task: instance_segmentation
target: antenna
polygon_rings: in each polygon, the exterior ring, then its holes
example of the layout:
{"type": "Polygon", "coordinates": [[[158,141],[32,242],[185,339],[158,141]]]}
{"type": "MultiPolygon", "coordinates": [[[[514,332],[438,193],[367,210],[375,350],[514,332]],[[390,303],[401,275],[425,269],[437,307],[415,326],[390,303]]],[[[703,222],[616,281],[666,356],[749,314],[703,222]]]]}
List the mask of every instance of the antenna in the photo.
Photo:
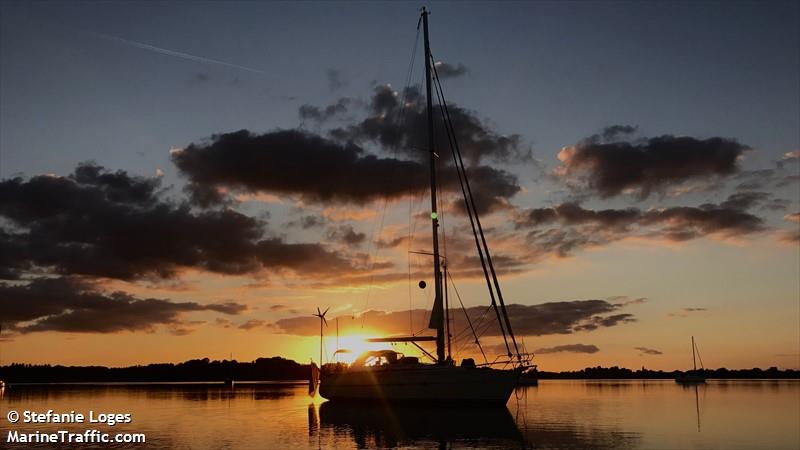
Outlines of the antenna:
{"type": "Polygon", "coordinates": [[[321,312],[319,307],[317,307],[317,313],[312,315],[320,319],[320,358],[319,360],[321,369],[323,362],[322,357],[323,359],[323,323],[327,327],[328,325],[325,316],[329,309],[330,308],[326,308],[325,311],[321,312]]]}

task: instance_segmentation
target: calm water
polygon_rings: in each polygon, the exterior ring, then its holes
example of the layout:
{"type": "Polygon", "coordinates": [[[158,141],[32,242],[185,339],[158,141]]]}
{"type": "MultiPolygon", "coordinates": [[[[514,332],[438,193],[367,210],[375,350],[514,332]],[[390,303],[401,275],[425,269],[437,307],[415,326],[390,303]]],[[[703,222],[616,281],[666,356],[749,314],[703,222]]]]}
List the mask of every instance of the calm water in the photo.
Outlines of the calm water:
{"type": "Polygon", "coordinates": [[[64,429],[81,432],[92,428],[113,433],[145,433],[146,444],[72,445],[67,448],[270,449],[303,448],[527,448],[558,449],[587,448],[598,449],[713,449],[730,448],[753,449],[800,449],[800,381],[731,381],[713,380],[703,387],[682,387],[671,381],[542,381],[538,387],[520,388],[504,409],[453,408],[401,408],[387,409],[377,406],[335,404],[308,397],[306,386],[297,384],[237,384],[236,389],[205,385],[15,386],[3,392],[0,448],[53,448],[51,444],[5,444],[9,430],[50,432],[64,429]],[[45,413],[49,408],[57,412],[131,413],[132,422],[111,427],[85,423],[74,425],[8,423],[7,412],[31,410],[45,413]]]}

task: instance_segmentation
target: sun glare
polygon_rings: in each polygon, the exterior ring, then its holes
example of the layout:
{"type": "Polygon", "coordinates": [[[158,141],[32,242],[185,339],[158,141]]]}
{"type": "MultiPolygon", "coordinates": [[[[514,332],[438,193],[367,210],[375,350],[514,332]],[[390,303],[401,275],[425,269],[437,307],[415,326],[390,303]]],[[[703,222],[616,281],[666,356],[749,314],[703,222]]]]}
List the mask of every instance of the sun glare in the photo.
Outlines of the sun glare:
{"type": "Polygon", "coordinates": [[[328,354],[330,361],[341,362],[349,364],[353,362],[358,356],[367,351],[387,349],[391,348],[389,344],[385,343],[373,343],[367,342],[367,338],[378,336],[380,334],[350,334],[352,335],[340,336],[338,339],[339,344],[337,350],[336,345],[336,337],[330,337],[326,338],[326,344],[330,350],[328,354]]]}

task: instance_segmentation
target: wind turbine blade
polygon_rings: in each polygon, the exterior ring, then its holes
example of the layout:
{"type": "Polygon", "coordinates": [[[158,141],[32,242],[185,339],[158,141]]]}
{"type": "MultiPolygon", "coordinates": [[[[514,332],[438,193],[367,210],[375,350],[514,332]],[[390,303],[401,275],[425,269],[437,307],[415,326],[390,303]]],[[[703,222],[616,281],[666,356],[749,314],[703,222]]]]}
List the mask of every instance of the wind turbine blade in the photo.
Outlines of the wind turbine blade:
{"type": "Polygon", "coordinates": [[[330,308],[329,306],[322,314],[323,316],[327,313],[330,308]]]}
{"type": "Polygon", "coordinates": [[[321,317],[326,327],[328,326],[327,320],[325,319],[324,315],[321,317]]]}

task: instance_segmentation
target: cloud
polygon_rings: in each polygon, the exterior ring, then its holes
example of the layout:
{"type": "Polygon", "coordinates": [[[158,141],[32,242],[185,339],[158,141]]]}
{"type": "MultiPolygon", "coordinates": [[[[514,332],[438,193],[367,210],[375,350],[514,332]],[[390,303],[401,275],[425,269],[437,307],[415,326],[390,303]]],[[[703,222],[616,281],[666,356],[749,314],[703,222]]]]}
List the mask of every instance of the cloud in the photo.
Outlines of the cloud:
{"type": "MultiPolygon", "coordinates": [[[[376,143],[386,151],[401,152],[418,161],[427,161],[428,154],[424,149],[428,149],[427,120],[424,98],[416,86],[406,88],[402,94],[396,91],[389,85],[380,85],[375,87],[369,103],[368,116],[356,124],[331,130],[330,134],[332,138],[341,142],[376,143]]],[[[473,112],[450,102],[448,108],[455,130],[458,143],[464,157],[472,166],[487,160],[498,162],[525,162],[531,159],[531,152],[522,146],[521,136],[516,134],[506,135],[499,132],[473,112]]],[[[437,113],[434,117],[435,147],[443,157],[440,164],[450,165],[449,146],[441,115],[437,113]]]]}
{"type": "Polygon", "coordinates": [[[340,89],[346,86],[347,82],[342,79],[341,72],[337,69],[328,69],[326,72],[326,77],[328,82],[328,86],[331,91],[335,91],[340,89]]]}
{"type": "Polygon", "coordinates": [[[281,271],[286,270],[324,275],[357,269],[344,254],[332,252],[319,243],[289,243],[267,234],[266,223],[229,209],[195,212],[186,204],[169,202],[161,197],[160,178],[134,177],[123,171],[111,172],[93,164],[82,164],[68,177],[36,176],[29,179],[17,178],[0,181],[0,276],[11,280],[25,273],[77,274],[128,280],[150,277],[173,278],[181,269],[190,268],[225,274],[244,274],[264,270],[281,271]]]}
{"type": "MultiPolygon", "coordinates": [[[[195,203],[202,206],[211,206],[225,201],[222,191],[261,192],[299,196],[304,202],[325,204],[335,203],[363,205],[383,198],[397,198],[418,193],[429,184],[428,165],[417,161],[381,157],[370,154],[354,143],[340,143],[300,130],[281,130],[263,134],[253,134],[246,130],[213,136],[210,141],[200,144],[192,144],[181,150],[172,153],[172,159],[182,174],[190,178],[189,190],[195,203]]],[[[486,166],[477,166],[470,170],[475,192],[481,194],[476,201],[480,209],[484,211],[505,202],[521,189],[515,176],[506,171],[486,166]]],[[[440,169],[440,188],[453,192],[459,189],[456,173],[451,165],[440,169]]]]}
{"type": "MultiPolygon", "coordinates": [[[[621,306],[602,300],[575,300],[571,301],[550,302],[536,305],[509,304],[507,308],[515,334],[520,335],[533,335],[570,334],[581,331],[591,331],[601,327],[611,327],[636,320],[631,314],[608,314],[618,311],[621,306]]],[[[340,332],[345,333],[362,331],[362,325],[389,335],[398,334],[408,334],[409,319],[418,329],[428,324],[429,311],[420,309],[402,311],[390,312],[369,310],[356,317],[350,315],[340,316],[340,332]]],[[[280,319],[274,324],[286,334],[310,336],[319,334],[318,320],[309,315],[280,319]]],[[[486,306],[466,307],[466,311],[475,326],[483,336],[499,336],[500,332],[494,314],[486,306]]],[[[463,314],[453,314],[454,330],[464,330],[469,327],[463,314]]]]}
{"type": "Polygon", "coordinates": [[[644,355],[661,355],[664,353],[658,350],[645,347],[635,347],[634,349],[639,351],[644,355]]]}
{"type": "Polygon", "coordinates": [[[564,203],[553,207],[528,209],[519,211],[514,221],[517,229],[528,229],[527,240],[535,254],[552,254],[562,257],[584,248],[603,246],[628,237],[639,237],[649,239],[661,239],[678,242],[709,236],[736,237],[748,235],[764,231],[766,227],[763,219],[747,211],[765,202],[770,198],[769,194],[758,192],[739,192],[732,195],[719,204],[708,203],[697,206],[681,206],[643,210],[636,208],[592,210],[575,203],[564,203]]]}
{"type": "Polygon", "coordinates": [[[318,227],[322,227],[326,225],[328,221],[325,217],[317,215],[306,215],[298,220],[290,222],[288,226],[296,226],[298,225],[304,229],[309,229],[318,227]]]}
{"type": "Polygon", "coordinates": [[[535,353],[542,354],[558,353],[562,352],[579,353],[586,353],[591,354],[595,353],[599,351],[598,347],[594,345],[576,344],[567,344],[565,345],[560,345],[552,347],[542,348],[535,350],[535,353]]]}
{"type": "MultiPolygon", "coordinates": [[[[642,199],[647,197],[653,192],[662,192],[668,187],[678,185],[686,181],[718,176],[728,176],[738,171],[738,161],[749,148],[733,139],[715,137],[704,139],[682,136],[665,135],[631,142],[623,141],[607,141],[596,135],[563,149],[557,154],[561,164],[556,170],[556,174],[569,181],[579,190],[598,194],[605,198],[628,192],[636,193],[642,199]]],[[[620,134],[616,130],[607,137],[615,138],[620,134]]]]}
{"type": "Polygon", "coordinates": [[[239,325],[238,328],[240,329],[249,331],[258,328],[264,328],[268,323],[262,320],[251,319],[239,325]]]}
{"type": "Polygon", "coordinates": [[[699,312],[705,312],[710,309],[703,307],[685,307],[687,308],[682,308],[679,312],[675,313],[670,313],[666,315],[669,317],[688,317],[689,314],[699,312]]]}
{"type": "Polygon", "coordinates": [[[638,130],[638,126],[624,125],[612,125],[604,128],[600,135],[595,135],[595,140],[601,137],[604,141],[608,142],[634,134],[638,130]]]}
{"type": "Polygon", "coordinates": [[[189,312],[210,311],[228,315],[237,315],[246,310],[246,306],[232,302],[201,304],[194,302],[174,302],[166,299],[140,298],[121,292],[106,293],[99,290],[91,283],[75,278],[61,277],[57,278],[35,278],[24,284],[0,283],[0,313],[5,325],[20,333],[48,331],[92,333],[111,333],[125,331],[151,331],[158,325],[165,325],[175,330],[191,331],[181,319],[182,315],[189,312]]]}
{"type": "Polygon", "coordinates": [[[441,79],[456,78],[464,75],[468,72],[468,68],[464,65],[460,63],[456,65],[440,61],[435,63],[435,67],[438,74],[441,79]]]}
{"type": "Polygon", "coordinates": [[[606,299],[614,303],[622,306],[631,305],[641,304],[645,303],[649,300],[644,297],[635,298],[631,298],[627,296],[614,296],[606,299]]]}
{"type": "Polygon", "coordinates": [[[782,163],[796,162],[800,161],[800,150],[793,150],[795,151],[785,152],[780,161],[782,163]]]}
{"type": "Polygon", "coordinates": [[[793,243],[800,243],[800,212],[796,213],[788,214],[783,217],[785,221],[791,222],[795,224],[794,230],[789,231],[785,231],[782,236],[782,240],[786,242],[793,243]]]}
{"type": "Polygon", "coordinates": [[[362,232],[358,232],[350,225],[342,225],[329,229],[326,235],[327,238],[333,240],[349,245],[359,245],[366,240],[366,234],[362,232]]]}
{"type": "Polygon", "coordinates": [[[305,104],[301,105],[298,110],[298,113],[302,121],[309,120],[321,123],[342,115],[346,113],[352,102],[352,100],[348,98],[341,98],[335,103],[322,108],[313,105],[305,104]]]}

